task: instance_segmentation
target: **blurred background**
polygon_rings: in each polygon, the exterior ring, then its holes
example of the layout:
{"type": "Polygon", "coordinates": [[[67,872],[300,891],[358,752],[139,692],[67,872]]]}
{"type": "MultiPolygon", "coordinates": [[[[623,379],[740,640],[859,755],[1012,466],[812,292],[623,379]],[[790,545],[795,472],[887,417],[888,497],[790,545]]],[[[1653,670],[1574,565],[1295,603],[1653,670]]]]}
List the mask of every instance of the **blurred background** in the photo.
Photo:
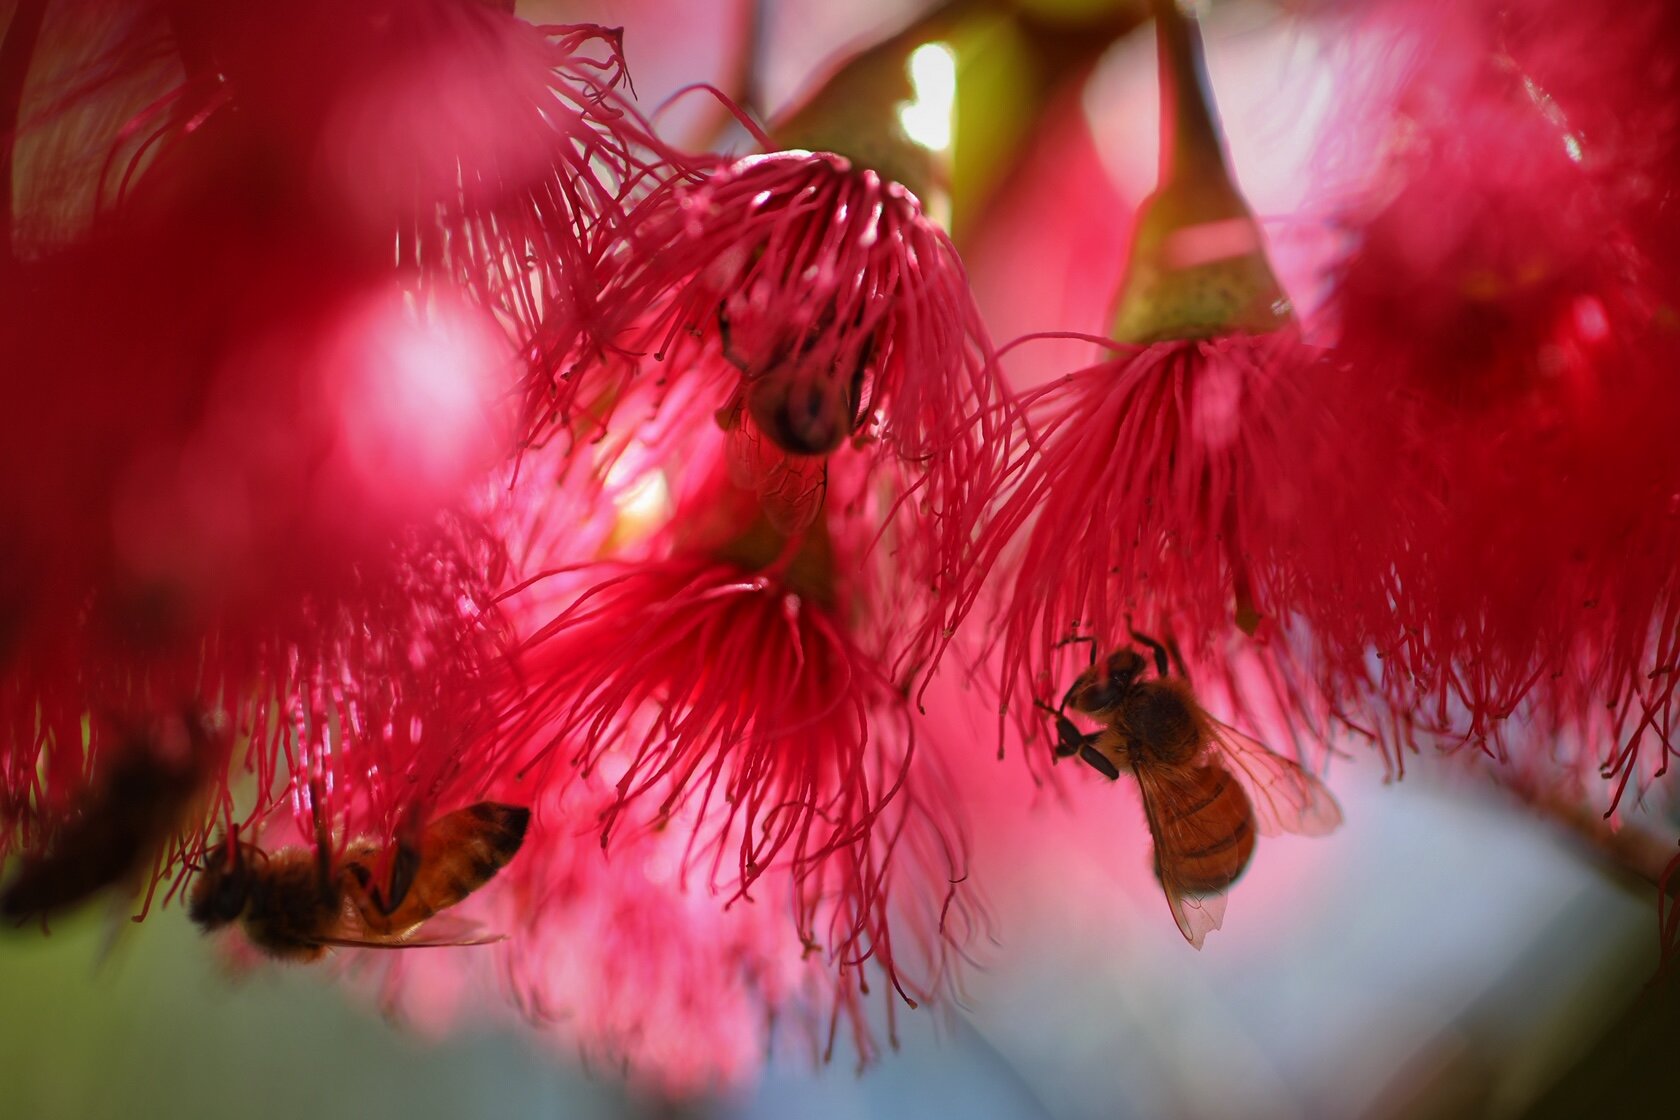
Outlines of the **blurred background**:
{"type": "MultiPolygon", "coordinates": [[[[1351,746],[1329,777],[1347,823],[1328,840],[1268,839],[1232,898],[1225,927],[1197,954],[1179,937],[1152,878],[1135,788],[1079,775],[1062,794],[1034,788],[1021,767],[977,753],[966,792],[977,834],[973,865],[990,900],[994,938],[968,976],[961,1007],[900,1014],[901,1049],[859,1078],[847,1053],[814,1072],[803,1047],[772,1051],[762,1083],[679,1104],[639,1095],[616,1069],[588,1069],[507,1019],[439,1040],[381,1021],[366,1001],[319,969],[270,967],[236,979],[173,906],[139,926],[99,913],[0,940],[0,1117],[570,1116],[845,1117],[946,1114],[970,1117],[1359,1117],[1644,1115],[1662,1107],[1680,1029],[1675,983],[1660,980],[1655,895],[1451,761],[1417,758],[1401,783],[1386,781],[1382,761],[1351,746]]],[[[606,0],[519,4],[526,19],[621,25],[639,99],[674,143],[750,147],[703,92],[665,100],[695,82],[713,83],[774,114],[865,48],[936,9],[962,10],[946,30],[954,89],[930,69],[927,96],[953,98],[952,223],[996,339],[1049,330],[1101,332],[1136,202],[1152,185],[1155,165],[1153,44],[1140,5],[1100,0],[1018,0],[940,6],[897,0],[841,5],[815,0],[606,0]]],[[[1350,145],[1327,161],[1323,145],[1354,80],[1377,83],[1380,47],[1339,39],[1333,17],[1306,22],[1262,2],[1208,5],[1209,65],[1238,176],[1264,223],[1284,282],[1304,310],[1337,244],[1333,232],[1302,217],[1371,156],[1350,145]]],[[[1019,350],[1009,372],[1024,385],[1090,360],[1086,344],[1057,340],[1019,350]]]]}
{"type": "Polygon", "coordinates": [[[1069,808],[1026,809],[1039,839],[1028,854],[979,851],[998,933],[959,1010],[900,1015],[901,1050],[858,1077],[846,1052],[814,1072],[802,1047],[772,1053],[761,1085],[679,1105],[638,1096],[614,1069],[586,1069],[513,1023],[491,1023],[439,1040],[385,1022],[322,969],[268,968],[236,980],[178,909],[155,914],[139,927],[121,920],[114,946],[103,914],[60,925],[49,939],[17,934],[0,943],[0,1064],[8,1117],[301,1116],[835,1117],[958,1115],[972,1118],[1557,1116],[1663,1114],[1680,1027],[1673,984],[1654,985],[1657,938],[1650,891],[1625,884],[1542,823],[1491,796],[1445,785],[1429,765],[1388,786],[1364,759],[1333,778],[1348,822],[1331,840],[1269,839],[1233,896],[1226,924],[1198,954],[1178,936],[1136,844],[1140,813],[1123,786],[1080,784],[1069,808]]]}

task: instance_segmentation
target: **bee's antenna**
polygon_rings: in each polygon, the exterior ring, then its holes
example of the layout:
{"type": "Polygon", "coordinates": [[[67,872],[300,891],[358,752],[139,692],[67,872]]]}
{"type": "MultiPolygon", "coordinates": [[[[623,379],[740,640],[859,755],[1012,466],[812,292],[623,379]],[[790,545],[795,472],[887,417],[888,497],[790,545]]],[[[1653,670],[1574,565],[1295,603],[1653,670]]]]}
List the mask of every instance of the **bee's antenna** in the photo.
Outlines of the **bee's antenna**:
{"type": "Polygon", "coordinates": [[[1057,740],[1052,749],[1054,758],[1070,757],[1081,754],[1093,737],[1084,733],[1067,717],[1063,708],[1053,707],[1046,702],[1035,697],[1033,701],[1034,705],[1055,717],[1057,729],[1057,740]]]}

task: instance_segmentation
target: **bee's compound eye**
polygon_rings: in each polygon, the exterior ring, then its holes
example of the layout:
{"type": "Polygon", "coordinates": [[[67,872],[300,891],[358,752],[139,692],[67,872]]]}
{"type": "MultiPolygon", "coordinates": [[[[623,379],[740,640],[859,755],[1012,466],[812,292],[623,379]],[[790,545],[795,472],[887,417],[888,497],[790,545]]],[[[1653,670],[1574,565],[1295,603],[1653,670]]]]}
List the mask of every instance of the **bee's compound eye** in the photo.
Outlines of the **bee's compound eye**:
{"type": "Polygon", "coordinates": [[[194,888],[189,908],[189,914],[193,921],[209,929],[236,921],[245,909],[249,893],[248,877],[237,869],[230,871],[214,864],[199,873],[200,877],[194,888]]]}
{"type": "Polygon", "coordinates": [[[1130,686],[1143,671],[1146,665],[1145,658],[1135,650],[1127,648],[1118,651],[1109,657],[1107,665],[1109,681],[1121,689],[1130,686]]]}
{"type": "Polygon", "coordinates": [[[1100,717],[1113,711],[1122,701],[1125,689],[1124,685],[1117,686],[1110,678],[1089,674],[1081,678],[1069,695],[1069,703],[1073,707],[1088,714],[1100,717]]]}
{"type": "Polygon", "coordinates": [[[850,410],[845,387],[829,378],[779,374],[761,378],[748,389],[747,407],[756,425],[781,448],[793,454],[817,456],[833,452],[850,432],[850,410]]]}

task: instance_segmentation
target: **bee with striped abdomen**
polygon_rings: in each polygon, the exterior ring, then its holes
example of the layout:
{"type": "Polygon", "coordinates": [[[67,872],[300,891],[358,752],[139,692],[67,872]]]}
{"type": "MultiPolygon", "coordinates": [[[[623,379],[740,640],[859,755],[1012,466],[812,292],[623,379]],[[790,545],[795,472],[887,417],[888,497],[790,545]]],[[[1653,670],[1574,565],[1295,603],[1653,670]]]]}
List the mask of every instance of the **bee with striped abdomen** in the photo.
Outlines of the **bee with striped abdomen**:
{"type": "Polygon", "coordinates": [[[354,840],[336,861],[327,853],[324,827],[314,849],[297,845],[270,853],[230,836],[199,871],[191,893],[190,917],[208,931],[237,921],[251,943],[274,958],[313,962],[331,947],[397,948],[488,943],[502,937],[437,940],[418,936],[421,927],[441,911],[455,905],[489,881],[520,850],[530,818],[529,809],[485,801],[437,818],[413,836],[400,838],[386,861],[384,848],[370,839],[354,840]],[[382,864],[389,865],[382,882],[375,879],[382,864]]]}
{"type": "Polygon", "coordinates": [[[1258,834],[1326,835],[1341,823],[1341,811],[1325,785],[1303,768],[1205,712],[1182,677],[1169,676],[1167,650],[1161,644],[1134,632],[1134,639],[1153,650],[1157,677],[1144,678],[1148,662],[1135,648],[1121,647],[1083,672],[1066,693],[1060,709],[1041,704],[1057,721],[1057,757],[1077,756],[1112,780],[1129,771],[1137,780],[1154,846],[1156,872],[1180,931],[1198,949],[1209,931],[1221,925],[1226,893],[1250,864],[1258,834]],[[1065,713],[1070,708],[1099,722],[1099,729],[1085,734],[1065,713]]]}

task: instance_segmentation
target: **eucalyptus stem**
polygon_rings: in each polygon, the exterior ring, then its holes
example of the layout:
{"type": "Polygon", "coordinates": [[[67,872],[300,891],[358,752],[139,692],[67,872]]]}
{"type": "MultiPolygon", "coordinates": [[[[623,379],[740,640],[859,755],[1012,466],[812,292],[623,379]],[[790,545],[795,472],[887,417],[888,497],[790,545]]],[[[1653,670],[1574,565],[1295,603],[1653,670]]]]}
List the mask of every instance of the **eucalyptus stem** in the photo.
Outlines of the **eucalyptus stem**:
{"type": "Polygon", "coordinates": [[[1164,187],[1179,177],[1196,178],[1228,177],[1223,137],[1206,68],[1205,53],[1199,22],[1185,14],[1176,0],[1153,0],[1157,32],[1161,118],[1160,127],[1159,184],[1164,187]]]}

